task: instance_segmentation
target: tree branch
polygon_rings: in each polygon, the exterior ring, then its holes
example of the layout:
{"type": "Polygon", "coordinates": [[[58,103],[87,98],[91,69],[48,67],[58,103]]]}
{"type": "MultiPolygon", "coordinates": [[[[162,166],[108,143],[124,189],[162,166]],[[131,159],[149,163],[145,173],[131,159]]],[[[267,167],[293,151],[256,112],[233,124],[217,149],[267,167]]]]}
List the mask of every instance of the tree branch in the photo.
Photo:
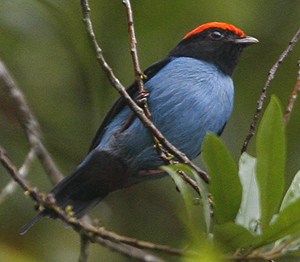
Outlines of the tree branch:
{"type": "Polygon", "coordinates": [[[100,229],[101,233],[101,237],[112,241],[116,241],[133,246],[140,248],[154,250],[166,253],[172,255],[176,255],[180,256],[183,255],[183,251],[169,246],[164,245],[160,245],[145,241],[136,239],[137,238],[132,238],[124,236],[119,235],[113,232],[102,229],[100,229]]]}
{"type": "Polygon", "coordinates": [[[16,116],[24,130],[31,148],[33,148],[38,158],[53,184],[58,183],[63,177],[61,173],[53,161],[49,153],[42,143],[41,138],[42,137],[38,123],[36,119],[28,106],[26,101],[21,91],[16,84],[13,78],[8,71],[2,60],[0,58],[0,90],[6,93],[10,100],[11,101],[9,105],[12,111],[16,116]]]}
{"type": "Polygon", "coordinates": [[[285,112],[284,119],[285,125],[287,125],[290,119],[291,113],[294,107],[294,104],[297,98],[298,94],[300,90],[300,61],[298,61],[298,66],[299,66],[296,83],[291,95],[288,105],[285,112]]]}
{"type": "Polygon", "coordinates": [[[0,160],[3,166],[7,169],[14,180],[15,181],[21,186],[24,191],[28,191],[30,188],[30,186],[28,182],[22,178],[22,177],[15,166],[12,164],[6,155],[6,153],[4,149],[0,147],[0,160]]]}
{"type": "MultiPolygon", "coordinates": [[[[27,155],[20,169],[19,168],[19,172],[22,177],[26,177],[29,171],[29,168],[35,158],[35,153],[33,149],[31,149],[27,155]]],[[[7,196],[12,194],[16,189],[18,184],[13,180],[11,180],[4,188],[1,193],[0,196],[0,204],[4,202],[7,196]]]]}
{"type": "MultiPolygon", "coordinates": [[[[133,61],[135,76],[136,81],[138,85],[141,98],[139,99],[141,100],[139,104],[143,109],[145,114],[150,121],[152,121],[151,117],[151,113],[149,108],[147,105],[147,98],[144,97],[144,95],[150,95],[145,88],[143,81],[143,79],[148,77],[142,72],[140,66],[137,48],[137,42],[135,34],[134,22],[130,0],[123,0],[123,4],[125,5],[126,9],[128,24],[128,29],[130,37],[130,41],[131,53],[133,61]]],[[[155,147],[159,155],[166,164],[176,164],[170,157],[170,153],[166,150],[163,147],[160,143],[159,139],[153,134],[154,144],[155,142],[155,147]]],[[[182,171],[178,173],[186,182],[190,184],[199,195],[201,195],[200,189],[196,182],[182,171]]]]}
{"type": "Polygon", "coordinates": [[[89,251],[90,241],[88,237],[82,234],[80,236],[80,241],[81,239],[80,244],[81,242],[80,254],[78,262],[87,262],[88,260],[89,251]]]}
{"type": "Polygon", "coordinates": [[[143,92],[145,89],[144,84],[142,80],[145,76],[140,67],[138,56],[137,47],[137,40],[136,40],[134,24],[132,10],[131,4],[129,0],[123,0],[123,4],[125,5],[126,9],[127,16],[128,22],[128,29],[130,36],[130,41],[131,53],[133,61],[134,68],[136,79],[140,92],[143,92]]]}

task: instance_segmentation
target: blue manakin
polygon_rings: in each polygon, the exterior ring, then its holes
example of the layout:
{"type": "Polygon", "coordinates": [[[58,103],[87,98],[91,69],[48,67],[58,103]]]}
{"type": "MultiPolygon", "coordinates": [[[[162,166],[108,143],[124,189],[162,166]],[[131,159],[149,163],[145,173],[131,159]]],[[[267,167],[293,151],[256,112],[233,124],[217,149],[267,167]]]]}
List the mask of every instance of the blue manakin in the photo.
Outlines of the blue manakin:
{"type": "MultiPolygon", "coordinates": [[[[197,158],[201,151],[201,145],[207,132],[211,132],[220,135],[232,112],[234,100],[234,86],[232,78],[233,73],[239,61],[243,49],[247,46],[259,42],[256,38],[248,36],[241,30],[230,24],[217,22],[211,22],[198,27],[186,35],[180,43],[163,59],[157,62],[145,70],[145,87],[150,94],[148,102],[154,124],[172,144],[182,151],[191,159],[197,158]]],[[[56,185],[50,192],[59,207],[63,209],[71,205],[76,217],[81,218],[104,198],[108,193],[151,179],[161,178],[167,175],[162,171],[158,171],[160,165],[165,164],[154,147],[154,141],[151,133],[133,113],[126,103],[124,98],[120,96],[106,116],[94,138],[87,156],[77,169],[56,185]]],[[[46,216],[57,217],[46,209],[21,229],[20,234],[24,234],[37,221],[46,216]]],[[[137,83],[133,83],[128,89],[128,93],[136,100],[139,95],[137,83]]]]}

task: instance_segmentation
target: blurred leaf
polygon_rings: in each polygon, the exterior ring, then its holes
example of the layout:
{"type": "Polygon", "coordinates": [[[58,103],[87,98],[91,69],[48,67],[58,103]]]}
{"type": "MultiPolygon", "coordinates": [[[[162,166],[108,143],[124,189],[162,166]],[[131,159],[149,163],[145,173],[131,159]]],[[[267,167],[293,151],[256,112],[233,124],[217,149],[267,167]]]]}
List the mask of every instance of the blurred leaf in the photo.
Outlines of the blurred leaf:
{"type": "Polygon", "coordinates": [[[237,167],[232,157],[221,140],[217,136],[212,134],[208,134],[205,139],[203,143],[203,149],[202,156],[207,167],[211,178],[210,184],[210,188],[213,198],[215,205],[215,216],[218,223],[220,224],[234,221],[240,206],[242,194],[242,187],[238,176],[238,172],[237,167]]]}
{"type": "Polygon", "coordinates": [[[33,262],[37,261],[22,253],[22,252],[5,245],[1,244],[0,247],[0,252],[1,262],[25,262],[23,261],[29,262],[33,262]]]}
{"type": "Polygon", "coordinates": [[[259,185],[261,202],[261,221],[262,229],[264,230],[271,220],[274,214],[278,211],[280,203],[282,199],[284,188],[284,178],[286,154],[285,135],[282,111],[278,99],[273,95],[269,104],[263,116],[258,129],[256,142],[257,150],[257,177],[259,185]]]}
{"type": "Polygon", "coordinates": [[[171,176],[184,199],[188,217],[188,221],[185,224],[189,230],[195,242],[202,241],[205,236],[205,232],[207,232],[207,229],[205,229],[203,214],[201,206],[195,204],[195,197],[193,196],[194,190],[177,172],[180,168],[181,165],[170,165],[166,166],[162,166],[161,169],[165,170],[171,176]]]}
{"type": "Polygon", "coordinates": [[[242,201],[240,209],[236,219],[236,223],[241,225],[246,228],[252,232],[256,232],[258,220],[260,219],[260,204],[259,191],[256,176],[256,158],[252,157],[248,153],[244,152],[240,157],[239,166],[239,175],[241,183],[242,183],[243,191],[242,201]]]}
{"type": "Polygon", "coordinates": [[[300,232],[297,233],[292,235],[291,235],[285,238],[284,239],[281,243],[281,245],[283,241],[287,244],[285,247],[283,254],[285,256],[300,256],[300,249],[299,251],[300,243],[300,232]]]}
{"type": "Polygon", "coordinates": [[[184,164],[178,164],[180,165],[176,165],[176,167],[183,171],[190,176],[194,177],[200,189],[201,195],[201,202],[203,209],[203,213],[205,221],[206,227],[206,232],[209,233],[209,231],[211,224],[211,212],[210,205],[208,197],[209,192],[206,184],[200,177],[196,171],[195,173],[195,170],[184,164]]]}
{"type": "Polygon", "coordinates": [[[224,259],[224,253],[223,255],[221,251],[215,244],[214,246],[208,241],[203,241],[202,243],[198,243],[198,246],[194,247],[191,248],[192,254],[194,255],[188,255],[184,258],[183,262],[222,262],[229,261],[224,259]]]}
{"type": "Polygon", "coordinates": [[[273,242],[291,234],[294,234],[300,231],[300,199],[298,199],[283,209],[278,215],[276,219],[271,225],[267,227],[263,233],[261,240],[258,245],[258,246],[262,246],[273,242]]]}
{"type": "Polygon", "coordinates": [[[249,247],[257,242],[257,240],[248,230],[241,226],[232,222],[230,222],[220,225],[216,225],[214,228],[214,238],[223,249],[226,252],[233,252],[238,249],[241,248],[245,248],[249,247]]]}
{"type": "Polygon", "coordinates": [[[289,205],[294,202],[300,198],[300,171],[298,171],[293,180],[287,192],[286,193],[282,202],[280,210],[282,211],[284,209],[289,205]]]}
{"type": "Polygon", "coordinates": [[[196,181],[200,189],[203,209],[204,218],[205,220],[207,233],[209,233],[209,232],[211,225],[212,220],[211,211],[211,206],[209,202],[209,197],[208,199],[209,192],[207,186],[197,173],[193,170],[192,170],[196,181]]]}

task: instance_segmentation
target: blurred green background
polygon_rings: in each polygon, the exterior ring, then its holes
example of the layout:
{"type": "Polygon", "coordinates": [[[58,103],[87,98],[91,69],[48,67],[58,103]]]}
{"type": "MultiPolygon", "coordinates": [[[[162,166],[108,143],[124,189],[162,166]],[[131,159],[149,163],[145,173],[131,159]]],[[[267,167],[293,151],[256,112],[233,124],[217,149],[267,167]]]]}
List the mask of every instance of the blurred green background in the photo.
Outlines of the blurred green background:
{"type": "MultiPolygon", "coordinates": [[[[24,93],[31,108],[38,119],[44,135],[44,142],[62,171],[65,175],[72,171],[84,158],[97,127],[112,103],[118,96],[117,92],[112,88],[96,61],[94,51],[89,43],[82,19],[80,0],[0,0],[0,55],[15,78],[24,93]]],[[[215,1],[193,0],[140,0],[132,1],[140,61],[144,69],[167,54],[181,39],[185,34],[199,25],[211,21],[224,21],[235,25],[260,40],[259,44],[247,48],[234,77],[236,88],[235,109],[222,137],[237,161],[256,107],[256,103],[271,67],[285,48],[300,25],[300,0],[280,0],[215,1]]],[[[89,214],[97,218],[106,229],[132,237],[182,248],[187,238],[182,221],[184,217],[183,201],[169,177],[161,180],[143,184],[112,194],[89,214]]],[[[23,192],[18,188],[17,192],[6,200],[0,207],[0,261],[77,261],[79,253],[79,237],[70,229],[64,229],[63,224],[49,219],[42,220],[25,236],[20,237],[17,230],[36,215],[32,201],[24,197],[23,192]]],[[[130,53],[125,10],[121,0],[89,0],[92,10],[91,14],[98,40],[110,65],[125,86],[130,85],[134,77],[130,53]]],[[[14,116],[8,113],[7,106],[3,101],[0,105],[0,143],[7,151],[10,158],[17,166],[21,164],[28,150],[26,139],[14,116]]],[[[285,107],[295,83],[297,74],[297,62],[300,57],[300,46],[297,47],[280,68],[268,94],[277,94],[285,107]]],[[[297,101],[287,132],[288,138],[288,152],[287,184],[300,166],[300,125],[299,102],[297,101]]],[[[92,245],[89,261],[128,261],[130,260],[99,246],[92,245]]],[[[51,190],[51,184],[37,160],[28,179],[43,192],[51,190]]],[[[0,189],[11,179],[4,169],[0,166],[0,189]]],[[[255,156],[254,138],[248,151],[255,156]]],[[[180,259],[165,257],[169,260],[177,261],[180,259]]]]}

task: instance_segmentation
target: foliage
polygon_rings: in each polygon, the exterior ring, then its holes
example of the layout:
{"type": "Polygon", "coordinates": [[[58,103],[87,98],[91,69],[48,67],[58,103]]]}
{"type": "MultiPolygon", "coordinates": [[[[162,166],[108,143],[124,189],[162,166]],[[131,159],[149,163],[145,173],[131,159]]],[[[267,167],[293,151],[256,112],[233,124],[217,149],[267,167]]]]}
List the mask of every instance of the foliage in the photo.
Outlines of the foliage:
{"type": "Polygon", "coordinates": [[[195,175],[189,167],[176,165],[163,168],[169,172],[184,198],[190,219],[187,223],[192,232],[192,236],[199,235],[206,231],[206,241],[220,248],[227,257],[241,260],[262,259],[268,260],[283,256],[290,255],[294,256],[299,255],[300,239],[300,170],[296,176],[284,196],[285,180],[286,146],[285,128],[280,103],[276,97],[272,96],[271,101],[268,106],[261,121],[257,134],[256,145],[256,157],[250,156],[247,152],[241,155],[238,168],[232,157],[221,140],[213,134],[208,134],[204,142],[202,156],[211,177],[209,188],[215,205],[213,209],[214,215],[212,219],[208,208],[207,189],[202,192],[202,204],[203,210],[201,219],[206,221],[206,229],[196,231],[195,224],[201,224],[200,220],[196,223],[194,215],[195,209],[190,190],[177,173],[178,168],[189,174],[195,175]]]}

